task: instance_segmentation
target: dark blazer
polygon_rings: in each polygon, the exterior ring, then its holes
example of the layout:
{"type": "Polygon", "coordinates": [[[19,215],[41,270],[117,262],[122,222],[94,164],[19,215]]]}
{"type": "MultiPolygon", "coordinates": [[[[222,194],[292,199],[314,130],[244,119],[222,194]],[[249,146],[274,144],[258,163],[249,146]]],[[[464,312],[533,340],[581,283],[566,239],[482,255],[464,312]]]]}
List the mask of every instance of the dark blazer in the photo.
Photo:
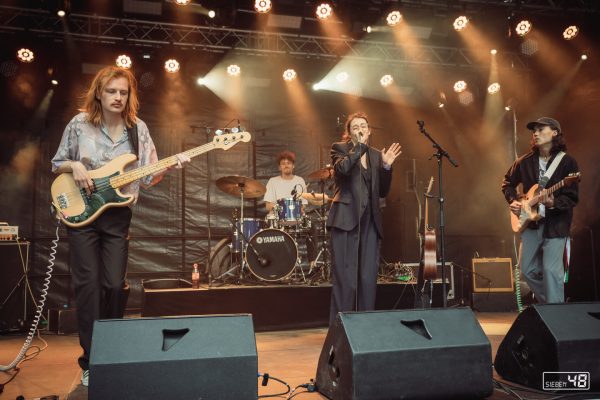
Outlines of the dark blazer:
{"type": "Polygon", "coordinates": [[[360,143],[354,146],[352,141],[332,143],[331,155],[334,174],[334,184],[335,192],[333,201],[327,221],[327,227],[333,227],[347,231],[353,230],[357,226],[362,213],[360,209],[361,204],[366,204],[366,199],[361,199],[362,176],[360,170],[360,157],[366,152],[368,154],[371,171],[371,204],[374,222],[380,238],[383,237],[382,218],[378,198],[387,196],[391,187],[392,170],[386,170],[383,166],[381,152],[360,143]]]}
{"type": "MultiPolygon", "coordinates": [[[[573,209],[578,202],[578,184],[575,183],[569,187],[564,187],[554,192],[554,209],[546,209],[546,213],[543,237],[548,238],[565,237],[569,235],[570,228],[573,216],[573,209]]],[[[502,184],[502,190],[506,200],[510,204],[513,200],[517,200],[516,186],[521,182],[525,194],[533,185],[538,183],[539,177],[539,154],[531,152],[516,160],[504,177],[502,184]]],[[[579,172],[576,160],[567,153],[563,158],[546,186],[550,187],[572,173],[579,172]]],[[[556,155],[554,153],[548,161],[548,167],[552,163],[556,155]]],[[[537,229],[537,224],[530,223],[528,228],[537,229]]]]}

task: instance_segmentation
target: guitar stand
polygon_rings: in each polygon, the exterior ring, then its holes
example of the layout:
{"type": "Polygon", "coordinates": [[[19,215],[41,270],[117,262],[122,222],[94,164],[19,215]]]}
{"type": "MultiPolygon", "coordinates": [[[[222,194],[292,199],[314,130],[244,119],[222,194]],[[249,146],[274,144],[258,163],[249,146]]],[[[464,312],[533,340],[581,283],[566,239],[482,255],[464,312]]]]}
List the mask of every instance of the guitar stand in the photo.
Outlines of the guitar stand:
{"type": "Polygon", "coordinates": [[[331,264],[330,261],[332,257],[329,247],[329,242],[326,227],[326,220],[325,216],[326,214],[325,191],[325,180],[321,179],[319,183],[322,196],[322,201],[320,207],[319,219],[320,227],[317,232],[315,240],[321,235],[323,240],[318,253],[314,260],[309,263],[310,267],[309,271],[309,275],[316,269],[320,266],[322,267],[321,276],[324,281],[328,281],[331,268],[331,264]],[[321,257],[324,259],[321,261],[321,257]]]}

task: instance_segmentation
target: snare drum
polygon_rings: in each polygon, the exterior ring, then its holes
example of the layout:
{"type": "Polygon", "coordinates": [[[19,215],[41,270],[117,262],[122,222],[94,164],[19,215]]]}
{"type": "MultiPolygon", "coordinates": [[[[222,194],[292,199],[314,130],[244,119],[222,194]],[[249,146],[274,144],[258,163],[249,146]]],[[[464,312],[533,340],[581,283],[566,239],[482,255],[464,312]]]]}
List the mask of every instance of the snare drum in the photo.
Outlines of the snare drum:
{"type": "Polygon", "coordinates": [[[246,251],[246,261],[251,272],[257,277],[262,280],[269,281],[276,281],[284,279],[292,273],[298,259],[298,249],[296,244],[290,235],[283,231],[278,229],[264,229],[253,236],[250,240],[250,244],[246,251]]]}
{"type": "Polygon", "coordinates": [[[242,249],[246,246],[246,242],[250,240],[251,237],[261,230],[262,220],[257,218],[244,218],[243,227],[244,228],[240,228],[240,219],[236,220],[235,225],[236,229],[232,227],[233,230],[232,235],[232,247],[231,251],[234,253],[240,253],[242,249]],[[240,230],[243,233],[244,237],[243,239],[240,235],[240,230]]]}
{"type": "Polygon", "coordinates": [[[280,225],[285,226],[297,225],[297,224],[301,223],[302,211],[302,204],[301,200],[294,200],[293,198],[277,199],[279,222],[280,225]]]}

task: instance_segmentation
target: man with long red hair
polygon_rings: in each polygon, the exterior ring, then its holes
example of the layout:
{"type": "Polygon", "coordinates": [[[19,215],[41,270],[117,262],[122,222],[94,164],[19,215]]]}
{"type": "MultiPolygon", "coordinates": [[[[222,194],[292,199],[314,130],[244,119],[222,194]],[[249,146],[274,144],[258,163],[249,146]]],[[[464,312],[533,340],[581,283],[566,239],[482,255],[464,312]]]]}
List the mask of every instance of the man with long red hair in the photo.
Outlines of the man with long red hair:
{"type": "MultiPolygon", "coordinates": [[[[52,170],[56,173],[71,173],[79,188],[91,191],[94,184],[88,171],[98,169],[122,154],[135,153],[139,159],[130,165],[128,170],[158,162],[156,149],[145,123],[137,117],[139,105],[137,94],[137,83],[132,73],[126,69],[110,66],[102,69],[97,73],[86,94],[80,111],[66,126],[58,149],[52,161],[52,170]]],[[[89,359],[94,320],[104,318],[122,318],[126,301],[123,290],[128,256],[128,234],[132,213],[130,207],[113,207],[105,210],[98,218],[88,225],[77,228],[67,228],[69,240],[71,275],[77,309],[77,317],[80,341],[83,351],[78,363],[82,369],[82,385],[89,386],[89,359]]],[[[140,180],[121,189],[124,194],[133,195],[137,202],[140,180]]],[[[160,174],[144,178],[141,182],[145,187],[153,186],[161,180],[165,170],[160,174]]],[[[178,166],[190,159],[183,154],[178,154],[178,166]]]]}

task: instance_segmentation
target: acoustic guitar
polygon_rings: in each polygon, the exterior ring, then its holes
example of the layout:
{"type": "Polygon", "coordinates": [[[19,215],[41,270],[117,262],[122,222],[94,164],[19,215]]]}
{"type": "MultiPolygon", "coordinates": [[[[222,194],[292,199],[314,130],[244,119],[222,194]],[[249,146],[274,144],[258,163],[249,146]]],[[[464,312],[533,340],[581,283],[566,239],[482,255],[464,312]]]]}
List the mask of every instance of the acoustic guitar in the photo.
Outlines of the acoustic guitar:
{"type": "MultiPolygon", "coordinates": [[[[100,216],[107,208],[129,206],[134,200],[134,195],[126,195],[121,192],[120,188],[146,176],[154,174],[167,168],[176,165],[178,161],[175,155],[163,159],[154,164],[144,166],[125,172],[125,167],[137,159],[136,155],[129,153],[117,157],[97,170],[88,171],[93,183],[92,191],[88,194],[87,190],[78,187],[71,173],[62,173],[53,181],[51,188],[52,204],[63,223],[70,227],[82,227],[88,225],[100,216]]],[[[213,141],[183,152],[190,158],[203,154],[214,149],[220,149],[227,150],[239,142],[249,142],[251,138],[250,132],[239,132],[214,136],[213,141]]]]}
{"type": "Polygon", "coordinates": [[[428,202],[431,195],[434,179],[435,178],[431,177],[428,186],[427,192],[425,195],[425,212],[424,229],[423,252],[422,261],[423,259],[423,278],[426,280],[433,280],[437,278],[437,249],[435,229],[431,226],[429,224],[428,202]]]}

